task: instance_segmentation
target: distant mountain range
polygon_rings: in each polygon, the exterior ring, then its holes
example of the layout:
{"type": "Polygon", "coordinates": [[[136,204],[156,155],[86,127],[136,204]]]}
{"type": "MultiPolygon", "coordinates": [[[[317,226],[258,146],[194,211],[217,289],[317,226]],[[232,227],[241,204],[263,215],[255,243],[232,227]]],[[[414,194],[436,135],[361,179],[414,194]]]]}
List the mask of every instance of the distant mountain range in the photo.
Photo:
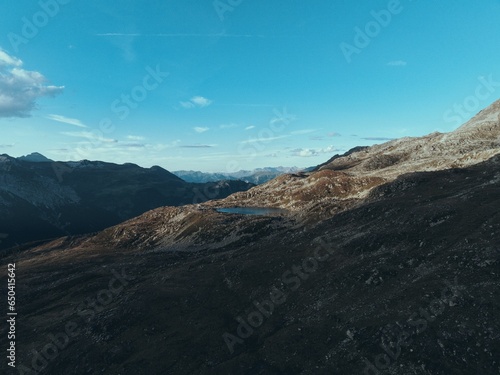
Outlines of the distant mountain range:
{"type": "Polygon", "coordinates": [[[212,199],[223,198],[235,192],[249,189],[255,185],[240,181],[222,181],[199,184],[186,182],[161,167],[142,168],[134,164],[117,164],[85,160],[77,162],[55,162],[38,153],[34,153],[23,157],[15,158],[5,155],[0,155],[0,233],[4,238],[0,239],[0,248],[31,241],[45,239],[65,235],[73,235],[98,231],[158,207],[200,203],[212,199]]]}
{"type": "Polygon", "coordinates": [[[281,175],[289,173],[294,173],[300,171],[301,169],[294,167],[283,167],[273,167],[259,168],[252,170],[242,170],[237,172],[227,173],[208,173],[197,171],[189,171],[185,170],[173,171],[172,173],[188,182],[203,183],[224,180],[239,180],[258,185],[269,181],[281,175]]]}

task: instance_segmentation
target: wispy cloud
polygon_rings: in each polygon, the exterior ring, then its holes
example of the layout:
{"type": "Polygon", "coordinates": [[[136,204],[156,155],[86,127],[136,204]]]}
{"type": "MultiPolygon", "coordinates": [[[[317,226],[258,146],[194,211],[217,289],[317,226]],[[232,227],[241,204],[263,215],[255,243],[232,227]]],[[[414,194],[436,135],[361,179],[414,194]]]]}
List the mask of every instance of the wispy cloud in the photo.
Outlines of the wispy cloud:
{"type": "Polygon", "coordinates": [[[141,136],[128,135],[126,138],[129,140],[136,141],[140,141],[145,139],[145,137],[141,136]]]}
{"type": "Polygon", "coordinates": [[[251,125],[252,126],[248,126],[244,129],[246,130],[250,130],[255,128],[255,126],[251,125]]]}
{"type": "Polygon", "coordinates": [[[77,119],[65,117],[65,116],[53,114],[50,114],[45,117],[48,119],[63,123],[72,125],[83,128],[87,128],[87,126],[77,119]]]}
{"type": "Polygon", "coordinates": [[[195,104],[196,106],[200,107],[204,107],[209,106],[212,102],[212,101],[208,99],[201,96],[196,96],[192,98],[191,97],[191,102],[195,104]]]}
{"type": "Polygon", "coordinates": [[[229,106],[248,107],[275,107],[275,105],[269,104],[250,103],[218,103],[218,106],[229,106]]]}
{"type": "Polygon", "coordinates": [[[340,133],[334,132],[330,132],[326,135],[329,137],[340,137],[341,135],[340,133]]]}
{"type": "Polygon", "coordinates": [[[364,140],[379,141],[388,141],[396,139],[394,138],[378,137],[363,137],[365,138],[360,138],[364,140]]]}
{"type": "Polygon", "coordinates": [[[127,148],[144,148],[148,145],[141,143],[121,143],[117,145],[118,147],[127,148]]]}
{"type": "Polygon", "coordinates": [[[261,142],[268,142],[276,140],[286,138],[291,136],[289,135],[280,135],[282,136],[268,137],[254,138],[239,142],[242,144],[245,144],[261,142]]]}
{"type": "MultiPolygon", "coordinates": [[[[340,137],[341,135],[340,133],[334,132],[330,132],[326,134],[326,136],[331,138],[332,137],[340,137]]],[[[312,136],[308,138],[312,140],[322,140],[326,137],[322,136],[312,136]]]]}
{"type": "Polygon", "coordinates": [[[396,61],[391,61],[387,63],[388,66],[399,67],[406,66],[407,64],[407,62],[402,60],[394,60],[396,61]]]}
{"type": "Polygon", "coordinates": [[[121,141],[109,139],[104,139],[95,135],[93,138],[85,137],[89,134],[74,132],[66,135],[83,138],[85,139],[72,142],[63,148],[51,149],[50,153],[66,160],[81,160],[85,158],[91,158],[95,160],[100,159],[100,160],[107,159],[111,156],[118,157],[124,162],[128,162],[143,157],[145,161],[154,160],[160,160],[164,155],[164,150],[177,147],[181,141],[179,140],[174,140],[166,144],[159,143],[154,144],[130,141],[121,141]]]}
{"type": "Polygon", "coordinates": [[[116,37],[165,37],[169,38],[184,37],[190,38],[191,37],[199,38],[197,37],[206,38],[217,38],[221,37],[228,38],[264,38],[264,35],[246,34],[237,34],[215,33],[210,33],[206,34],[198,33],[99,33],[95,36],[116,37]]]}
{"type": "Polygon", "coordinates": [[[14,147],[14,144],[0,144],[0,149],[10,148],[14,147]]]}
{"type": "Polygon", "coordinates": [[[183,108],[189,109],[190,108],[194,108],[195,106],[192,102],[188,101],[181,101],[180,104],[183,108]]]}
{"type": "Polygon", "coordinates": [[[207,148],[212,148],[218,146],[216,145],[198,144],[194,145],[182,145],[178,147],[183,148],[202,148],[200,149],[207,148]]]}
{"type": "Polygon", "coordinates": [[[203,133],[209,130],[211,128],[205,127],[195,127],[194,130],[198,133],[203,133]]]}
{"type": "Polygon", "coordinates": [[[212,104],[212,100],[206,98],[201,96],[194,96],[188,101],[181,101],[180,103],[182,107],[187,109],[196,107],[201,108],[206,107],[212,104]]]}
{"type": "Polygon", "coordinates": [[[329,154],[340,150],[336,148],[332,145],[329,146],[325,148],[314,149],[306,148],[300,148],[292,150],[291,151],[292,156],[305,157],[310,157],[317,156],[323,154],[329,154]]]}
{"type": "Polygon", "coordinates": [[[64,135],[72,137],[82,138],[100,142],[107,143],[114,143],[119,142],[115,139],[111,139],[102,137],[93,133],[94,132],[86,131],[82,131],[78,132],[61,132],[62,135],[64,135]]]}

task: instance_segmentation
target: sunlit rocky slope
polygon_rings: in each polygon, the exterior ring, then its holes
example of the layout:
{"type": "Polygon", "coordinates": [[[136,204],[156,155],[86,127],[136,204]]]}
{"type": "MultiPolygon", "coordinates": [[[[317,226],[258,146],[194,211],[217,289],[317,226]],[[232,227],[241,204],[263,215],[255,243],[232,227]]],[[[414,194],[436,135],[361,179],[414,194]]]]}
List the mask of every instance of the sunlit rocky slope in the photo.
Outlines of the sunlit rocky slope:
{"type": "Polygon", "coordinates": [[[339,205],[343,206],[366,196],[373,187],[392,181],[397,177],[406,173],[466,167],[486,160],[500,152],[500,101],[496,101],[461,127],[450,133],[433,133],[424,137],[402,138],[379,145],[354,149],[343,156],[336,156],[309,173],[288,174],[244,192],[235,194],[215,204],[225,206],[241,205],[246,206],[267,206],[283,208],[303,213],[313,211],[317,214],[328,213],[339,205]]]}

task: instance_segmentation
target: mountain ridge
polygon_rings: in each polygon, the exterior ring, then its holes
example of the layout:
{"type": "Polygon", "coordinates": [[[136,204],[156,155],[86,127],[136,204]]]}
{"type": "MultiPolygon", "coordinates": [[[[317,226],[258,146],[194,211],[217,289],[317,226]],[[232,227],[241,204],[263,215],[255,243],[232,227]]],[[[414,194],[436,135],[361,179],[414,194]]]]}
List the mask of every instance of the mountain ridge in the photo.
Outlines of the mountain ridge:
{"type": "Polygon", "coordinates": [[[460,128],[448,133],[434,133],[421,137],[405,137],[369,147],[357,147],[342,155],[337,155],[309,172],[284,175],[244,192],[234,194],[220,201],[206,203],[213,206],[229,207],[234,205],[272,207],[291,210],[307,217],[314,213],[321,218],[348,202],[354,203],[367,196],[374,187],[389,182],[406,173],[433,171],[452,168],[462,168],[482,162],[500,153],[500,99],[475,116],[460,128]],[[312,202],[311,197],[317,197],[312,202]]]}
{"type": "Polygon", "coordinates": [[[241,170],[236,172],[226,173],[223,172],[209,173],[197,171],[189,171],[185,170],[173,171],[174,174],[188,182],[198,182],[196,183],[211,182],[221,180],[240,180],[258,185],[266,182],[280,175],[288,173],[292,173],[300,171],[302,169],[295,167],[284,167],[280,166],[278,167],[273,167],[257,168],[253,170],[241,170]]]}
{"type": "Polygon", "coordinates": [[[0,158],[0,228],[9,236],[0,243],[0,249],[25,242],[57,237],[68,234],[80,234],[98,231],[161,206],[200,203],[207,200],[225,196],[242,189],[247,189],[254,186],[240,181],[223,181],[200,184],[188,183],[161,167],[142,168],[132,163],[118,164],[97,161],[61,162],[47,161],[35,154],[36,162],[25,158],[14,158],[4,154],[0,158]]]}

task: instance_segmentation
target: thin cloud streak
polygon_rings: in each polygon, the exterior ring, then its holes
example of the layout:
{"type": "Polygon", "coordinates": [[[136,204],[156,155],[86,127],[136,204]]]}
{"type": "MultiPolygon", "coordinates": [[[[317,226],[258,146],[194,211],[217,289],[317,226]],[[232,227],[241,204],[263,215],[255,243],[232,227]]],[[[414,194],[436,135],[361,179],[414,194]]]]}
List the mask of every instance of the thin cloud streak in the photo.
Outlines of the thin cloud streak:
{"type": "Polygon", "coordinates": [[[364,140],[379,141],[390,141],[396,139],[396,138],[377,137],[367,137],[363,138],[360,138],[364,140]]]}
{"type": "Polygon", "coordinates": [[[275,107],[275,105],[268,104],[248,103],[219,103],[216,105],[221,106],[227,106],[246,107],[275,107]]]}
{"type": "Polygon", "coordinates": [[[239,143],[244,144],[254,143],[259,142],[268,142],[276,140],[290,137],[292,135],[281,135],[283,136],[268,137],[254,138],[239,142],[239,143]]]}
{"type": "Polygon", "coordinates": [[[65,116],[53,114],[50,114],[46,116],[46,118],[51,120],[67,124],[83,128],[87,128],[87,126],[77,119],[65,117],[65,116]]]}
{"type": "Polygon", "coordinates": [[[187,33],[155,33],[151,34],[133,33],[99,33],[95,36],[105,36],[128,37],[206,37],[211,38],[215,37],[238,38],[263,38],[266,36],[262,35],[240,34],[226,34],[222,33],[216,34],[209,34],[187,33]]]}
{"type": "Polygon", "coordinates": [[[60,134],[68,136],[73,137],[88,139],[106,143],[116,143],[119,142],[115,139],[104,138],[104,137],[97,135],[92,132],[88,131],[82,131],[80,132],[61,132],[60,134]]]}
{"type": "Polygon", "coordinates": [[[202,149],[211,148],[215,147],[217,145],[183,145],[178,147],[183,148],[198,148],[202,149]]]}

